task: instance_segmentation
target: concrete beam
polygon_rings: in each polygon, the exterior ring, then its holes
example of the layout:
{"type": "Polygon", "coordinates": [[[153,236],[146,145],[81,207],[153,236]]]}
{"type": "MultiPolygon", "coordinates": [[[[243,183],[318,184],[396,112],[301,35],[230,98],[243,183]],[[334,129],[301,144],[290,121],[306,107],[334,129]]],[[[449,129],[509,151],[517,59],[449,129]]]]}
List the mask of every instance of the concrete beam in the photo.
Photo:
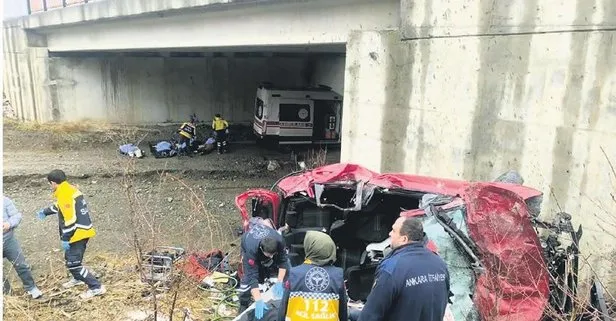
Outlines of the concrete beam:
{"type": "Polygon", "coordinates": [[[97,1],[82,5],[72,6],[65,8],[36,13],[29,16],[9,20],[9,23],[15,25],[28,29],[45,28],[70,25],[71,24],[95,23],[107,20],[134,18],[151,15],[162,16],[182,14],[182,12],[200,10],[223,10],[238,4],[259,4],[281,2],[288,2],[288,0],[162,0],[106,0],[104,1],[97,1]]]}
{"type": "Polygon", "coordinates": [[[574,6],[571,0],[530,0],[526,1],[458,0],[437,0],[420,2],[415,0],[401,0],[401,32],[404,39],[482,35],[524,34],[529,33],[546,33],[591,30],[616,30],[616,0],[578,0],[574,6]]]}
{"type": "Polygon", "coordinates": [[[345,43],[350,32],[356,30],[384,30],[397,28],[399,21],[399,0],[354,0],[352,7],[347,0],[314,0],[273,5],[247,6],[238,6],[232,10],[224,11],[187,13],[180,16],[162,17],[150,17],[137,19],[110,21],[109,22],[46,30],[48,34],[48,47],[51,52],[70,51],[139,49],[244,46],[259,46],[325,44],[345,43]]]}

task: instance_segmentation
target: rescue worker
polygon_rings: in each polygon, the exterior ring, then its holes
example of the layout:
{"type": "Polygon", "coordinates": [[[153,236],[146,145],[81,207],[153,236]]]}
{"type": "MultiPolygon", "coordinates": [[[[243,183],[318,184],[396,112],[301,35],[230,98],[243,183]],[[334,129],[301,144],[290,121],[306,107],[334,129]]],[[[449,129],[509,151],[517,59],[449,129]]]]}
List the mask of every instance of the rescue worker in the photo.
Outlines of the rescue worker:
{"type": "Polygon", "coordinates": [[[284,239],[267,221],[260,218],[253,218],[249,223],[249,230],[242,236],[241,245],[243,276],[240,282],[239,293],[239,313],[241,313],[249,307],[251,303],[251,297],[255,301],[256,305],[255,310],[255,318],[259,320],[263,317],[264,313],[267,308],[265,303],[262,299],[258,285],[264,281],[277,271],[277,280],[273,288],[274,294],[276,298],[280,299],[283,294],[283,282],[286,280],[287,272],[290,268],[290,264],[286,254],[284,239]]]}
{"type": "Polygon", "coordinates": [[[212,122],[212,128],[216,134],[216,142],[219,155],[220,154],[227,151],[227,145],[228,123],[220,114],[216,114],[212,122]]]}
{"type": "Polygon", "coordinates": [[[180,135],[180,139],[179,143],[181,147],[182,154],[190,154],[193,150],[192,146],[195,139],[197,135],[196,130],[196,125],[197,119],[195,114],[190,116],[190,121],[182,124],[178,131],[180,135]]]}
{"type": "Polygon", "coordinates": [[[419,218],[410,218],[400,217],[394,224],[390,233],[393,251],[379,264],[375,276],[375,281],[373,288],[359,317],[359,321],[443,321],[450,293],[449,273],[446,264],[443,259],[425,246],[425,241],[422,222],[419,218]]]}
{"type": "Polygon", "coordinates": [[[344,284],[344,274],[342,268],[332,266],[336,259],[336,246],[330,236],[320,231],[307,231],[304,240],[304,248],[306,256],[304,263],[291,269],[288,280],[285,284],[285,290],[278,316],[278,321],[305,321],[312,320],[335,321],[348,321],[346,290],[344,284]]]}
{"type": "MultiPolygon", "coordinates": [[[[22,282],[25,291],[34,299],[42,297],[43,293],[38,289],[32,276],[30,267],[26,261],[21,247],[14,234],[14,230],[20,223],[22,219],[22,215],[16,207],[11,199],[5,196],[4,195],[3,204],[4,209],[3,220],[3,257],[10,261],[22,282]]],[[[4,284],[3,293],[10,293],[11,287],[5,273],[3,282],[4,284]]]]}
{"type": "Polygon", "coordinates": [[[70,288],[84,283],[88,286],[88,290],[79,296],[83,299],[87,299],[106,293],[105,289],[91,272],[82,265],[82,263],[88,240],[96,235],[89,213],[88,207],[83,194],[76,188],[67,182],[66,174],[61,170],[51,170],[47,178],[56,199],[56,203],[47,208],[43,209],[38,212],[39,219],[44,220],[47,216],[57,214],[59,221],[59,230],[61,241],[61,245],[65,252],[65,264],[72,276],[71,280],[63,284],[63,288],[70,288]]]}

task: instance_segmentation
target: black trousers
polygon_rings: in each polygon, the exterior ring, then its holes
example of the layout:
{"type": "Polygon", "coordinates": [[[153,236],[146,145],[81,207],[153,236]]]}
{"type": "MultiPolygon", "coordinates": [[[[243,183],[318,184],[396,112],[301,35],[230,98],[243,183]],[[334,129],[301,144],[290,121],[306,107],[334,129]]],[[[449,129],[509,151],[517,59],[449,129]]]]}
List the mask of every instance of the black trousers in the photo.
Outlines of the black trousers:
{"type": "Polygon", "coordinates": [[[216,133],[216,139],[217,149],[219,153],[226,152],[227,150],[227,137],[226,130],[217,130],[216,133]]]}
{"type": "Polygon", "coordinates": [[[65,252],[65,258],[66,266],[73,277],[78,280],[83,282],[87,285],[89,289],[97,289],[101,287],[100,283],[94,276],[94,275],[83,266],[82,262],[85,252],[87,245],[88,239],[84,239],[70,244],[70,248],[65,252]]]}

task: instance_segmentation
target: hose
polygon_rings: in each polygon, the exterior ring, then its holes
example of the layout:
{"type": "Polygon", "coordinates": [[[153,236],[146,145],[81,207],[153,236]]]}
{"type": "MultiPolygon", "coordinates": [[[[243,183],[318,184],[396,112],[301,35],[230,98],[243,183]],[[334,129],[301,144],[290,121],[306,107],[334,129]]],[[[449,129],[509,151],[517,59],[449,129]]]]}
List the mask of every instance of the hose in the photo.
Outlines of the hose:
{"type": "Polygon", "coordinates": [[[230,299],[235,295],[235,288],[231,288],[229,289],[221,291],[223,292],[221,293],[226,294],[216,307],[215,314],[215,318],[211,320],[213,321],[218,320],[229,319],[233,319],[236,317],[234,316],[223,316],[219,314],[219,312],[221,305],[225,303],[226,301],[227,306],[229,306],[234,308],[238,308],[239,306],[238,304],[231,302],[227,302],[230,299]]]}
{"type": "Polygon", "coordinates": [[[222,293],[222,297],[216,307],[214,314],[214,318],[210,321],[216,321],[226,319],[232,319],[236,316],[226,316],[220,315],[219,311],[222,304],[226,304],[228,306],[237,308],[239,305],[233,302],[229,302],[236,293],[236,288],[239,283],[237,279],[228,275],[224,275],[227,279],[232,281],[232,282],[225,284],[223,289],[219,289],[214,287],[205,287],[200,284],[198,287],[200,290],[216,293],[222,293]]]}

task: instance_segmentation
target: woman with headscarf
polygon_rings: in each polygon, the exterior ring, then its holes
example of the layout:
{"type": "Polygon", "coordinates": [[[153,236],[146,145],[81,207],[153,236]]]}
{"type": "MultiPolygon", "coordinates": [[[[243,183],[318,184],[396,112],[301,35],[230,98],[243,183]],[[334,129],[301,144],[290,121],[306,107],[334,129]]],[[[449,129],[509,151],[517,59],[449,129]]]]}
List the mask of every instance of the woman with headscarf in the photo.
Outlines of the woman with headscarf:
{"type": "Polygon", "coordinates": [[[316,231],[308,231],[304,239],[304,249],[306,258],[303,264],[292,268],[285,286],[284,293],[279,312],[279,321],[304,321],[311,320],[334,321],[344,321],[348,320],[347,311],[347,298],[342,269],[333,265],[336,260],[336,246],[330,236],[324,233],[316,231]]]}

